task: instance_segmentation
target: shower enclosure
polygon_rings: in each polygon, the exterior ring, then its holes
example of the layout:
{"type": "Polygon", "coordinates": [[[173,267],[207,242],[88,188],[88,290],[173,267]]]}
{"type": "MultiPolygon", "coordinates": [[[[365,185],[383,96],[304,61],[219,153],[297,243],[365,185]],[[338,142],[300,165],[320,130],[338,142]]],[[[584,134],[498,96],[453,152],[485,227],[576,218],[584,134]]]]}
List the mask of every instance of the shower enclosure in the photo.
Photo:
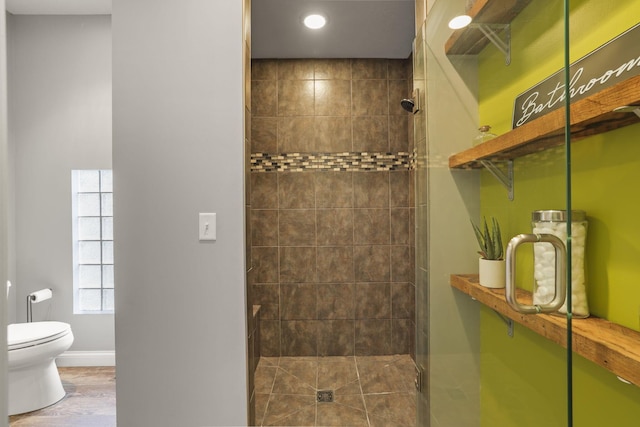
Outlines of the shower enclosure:
{"type": "Polygon", "coordinates": [[[259,308],[259,324],[250,339],[259,361],[253,386],[256,425],[365,425],[371,422],[405,425],[415,420],[414,377],[415,314],[413,202],[412,140],[412,116],[402,108],[399,101],[410,96],[412,62],[408,59],[261,59],[252,60],[250,149],[251,157],[248,238],[248,301],[259,308]]]}
{"type": "MultiPolygon", "coordinates": [[[[636,217],[637,197],[630,197],[631,185],[640,179],[639,120],[634,107],[611,112],[619,107],[640,105],[637,64],[639,39],[626,45],[622,56],[608,55],[588,59],[604,67],[594,82],[568,66],[638,24],[640,2],[628,0],[613,3],[604,0],[494,1],[439,0],[427,3],[427,19],[418,30],[414,45],[414,88],[418,88],[420,111],[413,116],[416,154],[416,360],[422,379],[417,401],[419,426],[567,426],[634,425],[640,416],[640,388],[629,383],[639,384],[640,337],[638,316],[640,292],[634,284],[640,276],[640,226],[636,217]],[[503,291],[488,291],[477,284],[477,247],[471,223],[494,217],[500,222],[505,243],[516,234],[531,233],[531,212],[548,209],[587,211],[588,226],[585,260],[590,319],[574,319],[571,315],[519,314],[506,305],[503,291]],[[559,84],[529,99],[529,107],[555,106],[560,107],[529,121],[525,110],[514,111],[514,100],[558,71],[559,84]],[[471,143],[482,125],[490,125],[497,138],[473,148],[471,143]],[[450,19],[465,12],[474,18],[470,27],[454,31],[446,26],[450,19]],[[571,98],[571,119],[565,112],[562,95],[567,81],[572,92],[594,90],[571,98]],[[606,87],[595,84],[616,74],[621,78],[606,87]],[[564,131],[566,122],[571,122],[570,132],[564,131]]],[[[517,282],[523,302],[534,281],[533,246],[524,244],[517,251],[517,282]]],[[[572,235],[568,235],[565,265],[572,266],[572,235]]],[[[571,297],[573,269],[568,267],[566,279],[571,297]]]]}

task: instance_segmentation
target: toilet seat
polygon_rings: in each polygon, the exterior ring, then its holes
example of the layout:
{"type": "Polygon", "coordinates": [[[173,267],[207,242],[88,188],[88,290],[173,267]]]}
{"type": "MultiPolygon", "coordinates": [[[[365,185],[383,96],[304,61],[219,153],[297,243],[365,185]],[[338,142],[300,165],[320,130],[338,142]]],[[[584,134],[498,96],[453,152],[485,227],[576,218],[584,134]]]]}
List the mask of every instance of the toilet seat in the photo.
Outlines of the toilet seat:
{"type": "Polygon", "coordinates": [[[42,321],[44,322],[21,323],[8,325],[7,331],[8,351],[35,346],[56,340],[69,334],[71,331],[70,325],[66,323],[53,321],[42,321]]]}

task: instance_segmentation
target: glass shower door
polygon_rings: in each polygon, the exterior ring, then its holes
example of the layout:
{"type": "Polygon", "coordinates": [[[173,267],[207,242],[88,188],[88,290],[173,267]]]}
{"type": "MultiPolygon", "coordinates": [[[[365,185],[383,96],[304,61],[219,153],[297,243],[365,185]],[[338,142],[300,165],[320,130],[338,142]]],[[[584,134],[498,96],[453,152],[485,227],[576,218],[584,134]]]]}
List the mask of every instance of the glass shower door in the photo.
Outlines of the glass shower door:
{"type": "MultiPolygon", "coordinates": [[[[640,1],[589,0],[507,1],[437,0],[430,3],[427,18],[414,42],[414,83],[419,109],[414,115],[414,138],[416,149],[416,264],[417,314],[416,361],[423,378],[418,396],[418,426],[581,426],[636,426],[640,417],[640,309],[640,226],[636,186],[640,176],[640,1]],[[504,244],[521,233],[559,234],[566,247],[567,312],[558,314],[518,314],[506,301],[505,290],[485,288],[478,279],[477,245],[471,224],[485,218],[499,221],[504,244]],[[475,18],[467,29],[453,30],[447,26],[450,19],[466,11],[475,18]],[[552,225],[539,212],[537,224],[532,224],[532,212],[554,210],[565,214],[552,225]],[[489,124],[496,137],[476,145],[479,127],[489,124]],[[565,91],[570,92],[570,115],[564,107],[565,91]],[[586,222],[577,222],[584,211],[586,222]]],[[[556,282],[553,267],[547,272],[538,257],[554,257],[552,252],[534,250],[534,245],[524,244],[513,252],[518,302],[530,305],[532,293],[546,281],[556,282]]]]}
{"type": "Polygon", "coordinates": [[[570,150],[569,194],[573,208],[586,211],[588,223],[588,234],[585,255],[587,293],[590,319],[572,319],[572,331],[575,344],[571,365],[573,382],[571,409],[574,426],[635,426],[640,420],[640,313],[640,229],[636,183],[640,182],[640,109],[640,58],[640,2],[633,0],[610,1],[604,0],[570,1],[569,17],[570,39],[568,47],[571,62],[570,77],[575,94],[571,102],[572,122],[579,122],[581,114],[592,105],[598,105],[598,111],[588,126],[574,125],[574,135],[570,150]],[[597,341],[597,352],[587,354],[581,342],[590,343],[589,337],[597,341]],[[588,128],[587,137],[580,139],[582,128],[588,128]]]}
{"type": "MultiPolygon", "coordinates": [[[[527,151],[528,142],[520,139],[521,129],[514,129],[514,101],[517,96],[564,67],[564,3],[560,0],[537,2],[438,0],[430,5],[426,20],[414,42],[414,87],[418,88],[421,108],[414,116],[414,139],[416,146],[416,202],[417,364],[423,375],[422,387],[418,395],[418,425],[444,427],[489,426],[567,426],[570,415],[566,342],[566,321],[559,315],[561,342],[555,342],[514,321],[519,315],[507,306],[503,289],[490,289],[478,284],[478,247],[472,225],[494,218],[500,223],[504,246],[515,235],[532,232],[531,215],[536,210],[570,210],[568,162],[561,116],[554,140],[527,151]],[[470,27],[456,31],[448,27],[449,20],[466,11],[475,17],[470,27]],[[474,145],[482,125],[489,125],[496,139],[474,145]]],[[[533,245],[523,245],[517,250],[516,279],[522,302],[533,289],[534,275],[533,245]]]]}

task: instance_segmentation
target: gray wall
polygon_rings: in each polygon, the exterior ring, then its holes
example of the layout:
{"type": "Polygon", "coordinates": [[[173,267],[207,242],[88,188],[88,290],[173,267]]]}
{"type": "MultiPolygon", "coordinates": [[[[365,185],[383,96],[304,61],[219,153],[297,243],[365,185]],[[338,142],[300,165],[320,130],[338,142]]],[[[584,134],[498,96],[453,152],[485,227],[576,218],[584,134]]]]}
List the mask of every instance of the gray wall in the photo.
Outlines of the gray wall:
{"type": "Polygon", "coordinates": [[[9,59],[9,139],[14,160],[15,234],[15,275],[13,279],[18,321],[26,321],[24,300],[28,293],[46,287],[53,288],[54,298],[34,307],[34,320],[60,320],[71,324],[76,339],[70,350],[114,350],[113,314],[73,315],[73,288],[71,194],[71,169],[111,169],[111,33],[109,16],[8,16],[9,59]]]}
{"type": "MultiPolygon", "coordinates": [[[[6,91],[7,87],[6,72],[6,28],[5,13],[0,16],[0,290],[8,277],[8,220],[7,216],[8,210],[8,178],[7,135],[7,102],[6,91]]],[[[7,426],[8,401],[7,396],[7,359],[8,355],[6,351],[0,351],[0,427],[7,426]]],[[[0,292],[0,338],[0,342],[6,342],[7,306],[7,301],[4,296],[4,292],[0,292]]],[[[0,0],[0,11],[5,11],[5,0],[0,0]]]]}
{"type": "MultiPolygon", "coordinates": [[[[7,234],[7,270],[8,278],[12,283],[12,290],[8,296],[7,311],[9,323],[15,322],[16,318],[16,296],[15,287],[15,211],[15,191],[14,187],[15,177],[15,151],[13,145],[8,142],[11,140],[11,130],[8,124],[8,111],[7,113],[7,125],[5,129],[7,134],[7,142],[6,153],[8,161],[6,172],[6,194],[8,203],[7,208],[7,223],[8,227],[7,234]]],[[[5,29],[8,34],[11,24],[11,14],[5,13],[5,29]]],[[[6,43],[7,55],[8,57],[9,40],[7,36],[6,43]]],[[[8,108],[8,99],[6,99],[7,105],[8,108]]]]}
{"type": "Polygon", "coordinates": [[[245,281],[243,149],[242,1],[159,0],[113,0],[113,139],[115,228],[117,411],[119,427],[161,426],[247,425],[245,281]],[[198,212],[217,212],[217,242],[198,242],[198,212]]]}
{"type": "Polygon", "coordinates": [[[418,311],[421,315],[417,322],[420,326],[418,358],[420,364],[429,368],[429,411],[425,413],[424,393],[419,395],[419,424],[430,420],[430,427],[478,427],[480,422],[479,365],[480,343],[480,307],[474,300],[450,287],[450,275],[465,271],[476,272],[478,267],[475,253],[477,244],[469,220],[477,221],[479,214],[479,171],[452,170],[448,168],[448,156],[470,147],[478,127],[476,95],[477,91],[476,58],[472,56],[446,56],[442,48],[452,31],[446,27],[449,18],[464,9],[464,0],[439,0],[428,7],[424,56],[424,97],[426,132],[421,144],[416,140],[419,167],[417,172],[419,192],[417,196],[417,218],[418,236],[426,236],[422,250],[426,249],[418,259],[418,311]]]}

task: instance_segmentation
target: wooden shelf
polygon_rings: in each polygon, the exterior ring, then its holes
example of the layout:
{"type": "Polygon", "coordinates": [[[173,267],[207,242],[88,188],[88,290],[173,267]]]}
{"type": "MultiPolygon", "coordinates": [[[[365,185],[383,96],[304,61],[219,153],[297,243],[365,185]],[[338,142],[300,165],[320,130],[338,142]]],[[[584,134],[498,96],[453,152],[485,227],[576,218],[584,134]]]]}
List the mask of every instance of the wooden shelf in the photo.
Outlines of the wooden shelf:
{"type": "MultiPolygon", "coordinates": [[[[480,160],[509,160],[559,145],[564,144],[564,131],[565,111],[564,107],[547,114],[495,138],[449,157],[449,168],[481,168],[480,160]]],[[[640,76],[635,76],[572,104],[571,109],[571,129],[572,141],[595,135],[640,122],[640,117],[633,113],[615,113],[612,109],[627,105],[640,105],[640,76]]]]}
{"type": "MultiPolygon", "coordinates": [[[[574,319],[572,323],[572,346],[574,352],[595,363],[624,379],[640,386],[640,332],[618,325],[603,319],[592,316],[586,319],[574,319]]],[[[451,275],[450,282],[451,286],[479,301],[488,307],[544,337],[566,348],[566,317],[542,314],[532,315],[524,315],[513,310],[506,302],[503,289],[498,290],[482,287],[478,282],[478,275],[451,275]]],[[[519,301],[531,304],[531,293],[518,289],[517,296],[519,301]]]]}
{"type": "MultiPolygon", "coordinates": [[[[476,0],[468,9],[466,13],[473,18],[473,22],[477,24],[509,24],[532,0],[476,0]]],[[[467,28],[457,30],[453,33],[445,44],[445,51],[447,55],[477,54],[490,42],[479,29],[467,27],[467,28]]]]}

